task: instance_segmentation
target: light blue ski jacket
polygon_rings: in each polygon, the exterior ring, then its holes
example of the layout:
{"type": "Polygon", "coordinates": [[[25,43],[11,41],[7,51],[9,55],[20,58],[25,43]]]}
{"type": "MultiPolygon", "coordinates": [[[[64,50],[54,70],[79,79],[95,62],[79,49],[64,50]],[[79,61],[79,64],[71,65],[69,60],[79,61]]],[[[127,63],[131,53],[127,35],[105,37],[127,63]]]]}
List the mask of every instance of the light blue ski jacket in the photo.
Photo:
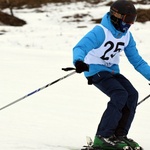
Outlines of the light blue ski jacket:
{"type": "MultiPolygon", "coordinates": [[[[97,25],[93,28],[93,29],[86,34],[77,44],[73,49],[73,62],[75,65],[75,62],[79,60],[84,61],[84,60],[86,56],[91,50],[99,48],[101,46],[105,39],[105,34],[104,30],[101,26],[97,25]]],[[[124,49],[125,54],[127,57],[129,61],[139,73],[141,73],[146,79],[150,80],[150,67],[142,58],[139,54],[137,48],[136,49],[136,44],[131,33],[129,31],[130,37],[128,44],[124,49]]],[[[120,73],[119,65],[117,64],[113,64],[113,65],[109,67],[104,65],[98,64],[89,64],[89,69],[88,73],[86,70],[84,73],[86,77],[92,76],[93,75],[101,71],[107,71],[115,73],[120,73]]],[[[101,24],[102,25],[110,31],[115,38],[120,38],[126,34],[115,29],[110,20],[110,16],[109,12],[107,13],[106,13],[102,19],[101,24]]]]}

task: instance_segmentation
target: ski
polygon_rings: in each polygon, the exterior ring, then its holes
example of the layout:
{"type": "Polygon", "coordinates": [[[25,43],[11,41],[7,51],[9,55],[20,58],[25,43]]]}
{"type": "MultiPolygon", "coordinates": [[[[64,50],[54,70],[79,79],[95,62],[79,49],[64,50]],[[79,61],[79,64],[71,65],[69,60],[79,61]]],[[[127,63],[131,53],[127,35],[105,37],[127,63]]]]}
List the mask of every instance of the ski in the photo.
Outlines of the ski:
{"type": "MultiPolygon", "coordinates": [[[[97,147],[83,146],[84,147],[80,150],[107,150],[105,149],[104,149],[97,147]]],[[[135,150],[130,147],[126,147],[122,149],[114,149],[117,150],[135,150]]],[[[113,150],[111,149],[106,149],[109,150],[113,150]]],[[[142,150],[140,149],[135,149],[138,150],[142,150]]]]}

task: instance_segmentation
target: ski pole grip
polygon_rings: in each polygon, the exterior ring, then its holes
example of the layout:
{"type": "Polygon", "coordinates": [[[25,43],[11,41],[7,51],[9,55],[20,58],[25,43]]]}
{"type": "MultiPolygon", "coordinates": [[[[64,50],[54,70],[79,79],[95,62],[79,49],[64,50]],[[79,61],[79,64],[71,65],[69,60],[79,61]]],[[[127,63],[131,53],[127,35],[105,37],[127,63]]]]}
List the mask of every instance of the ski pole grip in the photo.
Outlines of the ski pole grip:
{"type": "Polygon", "coordinates": [[[62,70],[67,71],[76,70],[76,69],[72,67],[68,67],[66,68],[62,68],[62,70]]]}

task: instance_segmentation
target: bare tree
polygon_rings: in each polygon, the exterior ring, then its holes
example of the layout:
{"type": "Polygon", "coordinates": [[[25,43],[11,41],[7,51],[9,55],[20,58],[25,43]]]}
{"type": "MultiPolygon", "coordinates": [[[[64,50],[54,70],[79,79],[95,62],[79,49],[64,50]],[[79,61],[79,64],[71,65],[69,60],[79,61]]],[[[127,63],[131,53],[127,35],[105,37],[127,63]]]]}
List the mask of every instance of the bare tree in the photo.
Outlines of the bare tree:
{"type": "Polygon", "coordinates": [[[6,4],[7,3],[10,10],[11,15],[14,16],[13,11],[12,4],[11,6],[10,0],[6,0],[6,4]]]}

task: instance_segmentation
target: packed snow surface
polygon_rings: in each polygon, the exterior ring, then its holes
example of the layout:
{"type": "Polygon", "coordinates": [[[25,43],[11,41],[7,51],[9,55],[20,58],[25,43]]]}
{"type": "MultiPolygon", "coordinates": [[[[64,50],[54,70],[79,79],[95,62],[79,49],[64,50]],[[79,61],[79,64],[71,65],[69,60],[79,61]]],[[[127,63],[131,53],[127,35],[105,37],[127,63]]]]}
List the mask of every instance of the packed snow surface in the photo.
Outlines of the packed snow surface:
{"type": "MultiPolygon", "coordinates": [[[[76,3],[61,5],[50,4],[36,9],[28,9],[14,10],[14,15],[27,21],[27,25],[20,27],[0,26],[0,68],[1,72],[0,89],[0,108],[28,94],[33,91],[50,83],[70,73],[62,71],[61,68],[66,67],[73,67],[72,60],[72,49],[77,42],[90,30],[96,25],[89,21],[93,18],[100,18],[110,9],[103,4],[92,5],[84,3],[76,3]],[[73,17],[76,14],[89,14],[84,17],[82,22],[75,22],[73,17]],[[63,16],[71,16],[68,18],[63,16]]],[[[0,111],[0,150],[56,150],[79,149],[86,144],[86,136],[94,137],[96,130],[102,114],[106,107],[109,98],[93,86],[88,84],[83,74],[76,74],[76,73],[26,98],[21,101],[10,106],[0,111]]],[[[150,141],[150,115],[149,111],[150,105],[150,99],[148,99],[140,104],[137,109],[136,115],[128,136],[139,142],[146,150],[150,149],[149,139],[150,141]]],[[[120,66],[122,75],[123,74],[129,79],[139,92],[139,101],[150,94],[150,89],[149,82],[143,76],[136,72],[123,53],[121,53],[121,59],[120,66]]],[[[143,23],[136,23],[130,28],[137,43],[138,51],[147,63],[150,63],[150,46],[149,42],[150,28],[150,22],[143,23]]],[[[135,7],[139,7],[145,7],[139,5],[135,7]]],[[[4,11],[9,12],[9,10],[4,11]]]]}

